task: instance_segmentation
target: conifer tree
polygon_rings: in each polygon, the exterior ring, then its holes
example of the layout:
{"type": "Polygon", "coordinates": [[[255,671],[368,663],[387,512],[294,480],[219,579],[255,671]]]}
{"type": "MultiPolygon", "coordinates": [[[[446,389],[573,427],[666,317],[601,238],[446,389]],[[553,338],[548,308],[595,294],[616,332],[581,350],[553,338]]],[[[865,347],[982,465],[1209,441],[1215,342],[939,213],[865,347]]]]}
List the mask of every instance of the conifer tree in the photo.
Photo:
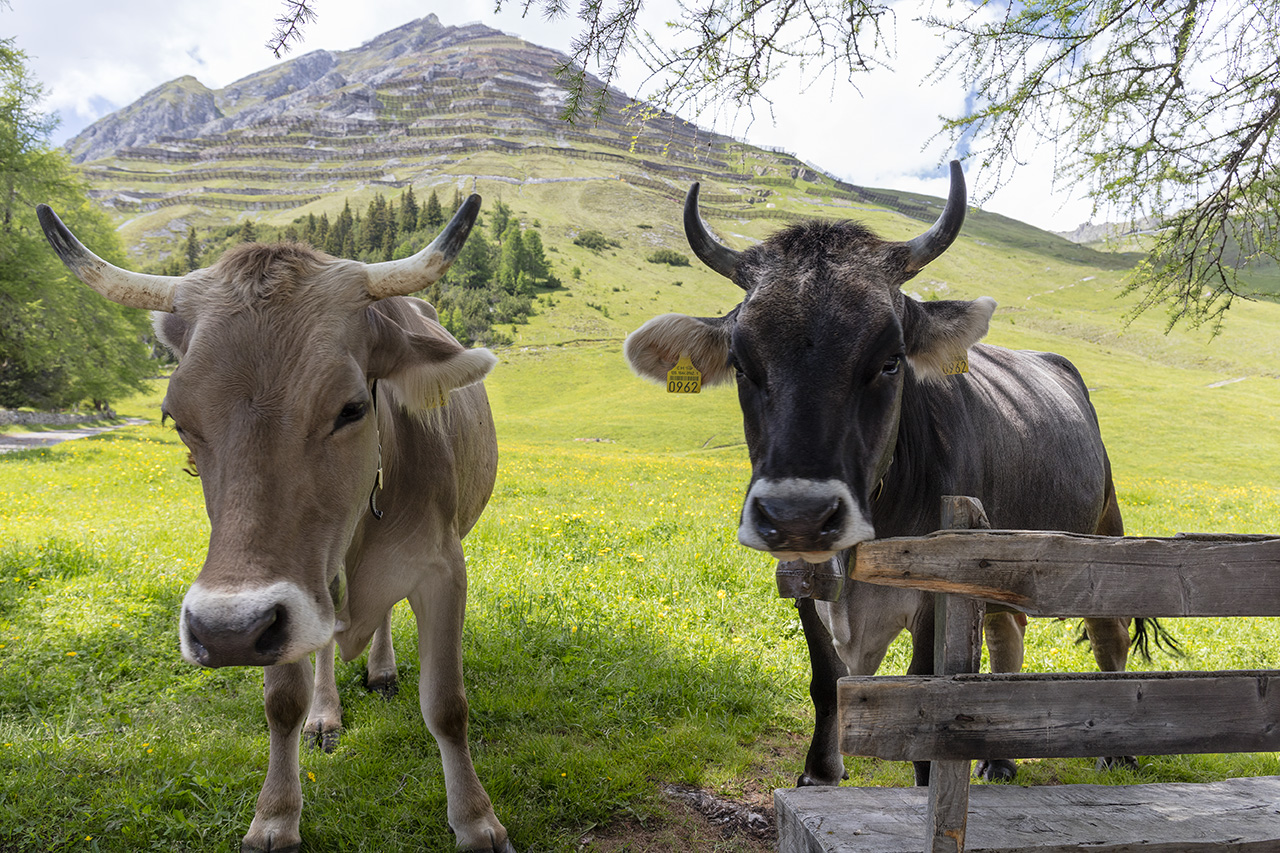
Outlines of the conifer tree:
{"type": "Polygon", "coordinates": [[[490,225],[494,239],[500,242],[504,240],[508,227],[512,221],[512,211],[510,207],[498,199],[494,204],[489,214],[490,218],[490,225]]]}
{"type": "Polygon", "coordinates": [[[420,212],[419,206],[411,185],[401,196],[398,225],[401,233],[408,234],[418,230],[418,223],[420,212]]]}
{"type": "Polygon", "coordinates": [[[428,198],[421,216],[422,222],[420,226],[433,233],[438,232],[443,226],[445,221],[443,211],[436,192],[434,188],[428,198]]]}
{"type": "Polygon", "coordinates": [[[184,243],[184,257],[186,264],[185,273],[199,268],[200,253],[201,249],[194,225],[190,225],[188,232],[187,237],[184,243]]]}
{"type": "Polygon", "coordinates": [[[523,232],[523,245],[525,261],[525,271],[537,282],[547,282],[551,277],[550,264],[545,254],[540,234],[536,228],[530,228],[523,232]]]}
{"type": "Polygon", "coordinates": [[[515,293],[519,275],[526,270],[526,259],[521,232],[518,222],[511,221],[501,235],[501,244],[497,269],[497,280],[500,286],[509,293],[515,293]]]}

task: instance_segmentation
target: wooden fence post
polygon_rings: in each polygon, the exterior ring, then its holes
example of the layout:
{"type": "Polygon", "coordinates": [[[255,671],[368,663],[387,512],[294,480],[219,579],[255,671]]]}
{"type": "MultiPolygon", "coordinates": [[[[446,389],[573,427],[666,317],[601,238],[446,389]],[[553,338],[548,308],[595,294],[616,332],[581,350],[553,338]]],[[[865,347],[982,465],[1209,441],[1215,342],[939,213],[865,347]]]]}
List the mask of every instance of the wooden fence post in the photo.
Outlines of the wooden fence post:
{"type": "MultiPolygon", "coordinates": [[[[936,760],[931,762],[927,813],[925,850],[931,853],[963,853],[969,800],[969,781],[971,762],[967,760],[936,760]]],[[[982,629],[985,605],[976,599],[934,592],[935,621],[934,674],[940,676],[979,671],[981,661],[982,629]]],[[[980,500],[965,496],[942,496],[940,529],[991,529],[980,500]]]]}

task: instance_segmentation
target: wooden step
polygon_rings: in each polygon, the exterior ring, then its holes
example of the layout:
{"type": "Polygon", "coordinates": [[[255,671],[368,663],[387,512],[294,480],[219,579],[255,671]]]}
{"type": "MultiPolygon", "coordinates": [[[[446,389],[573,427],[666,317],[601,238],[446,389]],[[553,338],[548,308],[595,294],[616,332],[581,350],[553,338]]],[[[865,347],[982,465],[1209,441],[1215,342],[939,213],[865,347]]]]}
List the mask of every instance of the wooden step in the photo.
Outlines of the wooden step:
{"type": "MultiPolygon", "coordinates": [[[[1204,853],[1211,851],[1280,852],[1280,777],[1254,777],[1210,783],[1168,783],[1125,786],[1079,785],[1022,787],[1011,785],[971,785],[965,850],[969,853],[1204,853]]],[[[789,788],[775,791],[775,806],[779,837],[779,853],[921,853],[924,847],[927,788],[789,788]]]]}

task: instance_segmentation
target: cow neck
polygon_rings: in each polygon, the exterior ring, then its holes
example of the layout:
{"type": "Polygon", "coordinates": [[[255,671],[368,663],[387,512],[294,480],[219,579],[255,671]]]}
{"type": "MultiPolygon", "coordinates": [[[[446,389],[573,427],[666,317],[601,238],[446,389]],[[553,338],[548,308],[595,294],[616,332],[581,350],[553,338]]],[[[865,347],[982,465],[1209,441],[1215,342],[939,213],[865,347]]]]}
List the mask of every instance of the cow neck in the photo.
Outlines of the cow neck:
{"type": "Polygon", "coordinates": [[[898,419],[892,449],[884,461],[883,486],[877,486],[874,516],[877,536],[917,535],[937,529],[937,498],[931,495],[939,492],[943,482],[939,471],[933,470],[949,456],[946,447],[940,443],[933,412],[928,401],[929,388],[913,375],[909,375],[904,385],[898,408],[898,419]]]}
{"type": "Polygon", "coordinates": [[[370,511],[374,518],[379,520],[383,518],[384,512],[378,509],[376,501],[377,495],[382,487],[384,474],[380,433],[378,425],[377,396],[378,380],[374,378],[371,388],[371,412],[378,441],[378,463],[374,482],[369,497],[369,505],[370,511]]]}

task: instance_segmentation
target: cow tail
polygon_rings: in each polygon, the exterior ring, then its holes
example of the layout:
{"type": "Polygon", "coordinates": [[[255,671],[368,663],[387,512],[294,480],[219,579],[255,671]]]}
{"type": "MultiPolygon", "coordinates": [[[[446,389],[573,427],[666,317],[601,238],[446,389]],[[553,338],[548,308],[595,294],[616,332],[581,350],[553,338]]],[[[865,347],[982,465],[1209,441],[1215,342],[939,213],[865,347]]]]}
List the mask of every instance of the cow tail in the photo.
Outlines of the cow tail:
{"type": "MultiPolygon", "coordinates": [[[[1185,656],[1178,640],[1154,618],[1136,618],[1134,622],[1134,628],[1131,640],[1131,649],[1136,651],[1146,663],[1151,661],[1151,649],[1153,642],[1155,647],[1171,657],[1180,658],[1185,656]]],[[[1083,621],[1076,639],[1077,644],[1088,643],[1088,637],[1083,621]]]]}
{"type": "Polygon", "coordinates": [[[1134,620],[1134,631],[1131,643],[1145,661],[1151,662],[1150,648],[1153,641],[1156,648],[1161,650],[1171,657],[1179,658],[1186,657],[1177,639],[1154,618],[1139,618],[1134,620]]]}

